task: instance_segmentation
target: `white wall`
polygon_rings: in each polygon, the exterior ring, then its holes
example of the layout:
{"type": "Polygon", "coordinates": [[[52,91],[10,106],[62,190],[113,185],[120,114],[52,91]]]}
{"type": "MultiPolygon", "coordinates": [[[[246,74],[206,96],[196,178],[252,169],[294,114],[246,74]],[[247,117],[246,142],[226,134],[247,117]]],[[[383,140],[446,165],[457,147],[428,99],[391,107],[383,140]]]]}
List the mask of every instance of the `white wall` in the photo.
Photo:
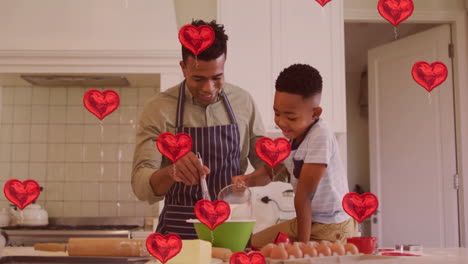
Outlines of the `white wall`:
{"type": "Polygon", "coordinates": [[[208,22],[217,18],[217,0],[173,0],[176,12],[177,26],[178,30],[183,25],[191,23],[193,19],[201,19],[208,22]]]}
{"type": "Polygon", "coordinates": [[[0,0],[0,29],[2,40],[0,44],[0,50],[20,49],[33,50],[103,50],[107,51],[118,50],[162,50],[179,49],[173,1],[140,0],[136,1],[128,0],[44,0],[40,1],[20,0],[0,0]]]}
{"type": "MultiPolygon", "coordinates": [[[[415,8],[415,12],[420,12],[436,10],[437,11],[442,10],[446,11],[447,10],[464,10],[466,0],[413,0],[415,8]]],[[[355,9],[363,11],[371,9],[377,12],[377,6],[378,0],[347,0],[343,1],[345,10],[355,9]]],[[[411,16],[408,20],[409,21],[411,20],[411,16]]]]}

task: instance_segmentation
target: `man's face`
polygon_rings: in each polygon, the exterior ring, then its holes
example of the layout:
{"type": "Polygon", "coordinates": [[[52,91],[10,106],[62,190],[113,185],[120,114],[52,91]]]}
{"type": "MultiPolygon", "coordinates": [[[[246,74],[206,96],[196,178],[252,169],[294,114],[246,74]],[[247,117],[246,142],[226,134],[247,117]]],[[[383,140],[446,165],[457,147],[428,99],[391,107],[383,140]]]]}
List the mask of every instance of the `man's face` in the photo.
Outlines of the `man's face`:
{"type": "Polygon", "coordinates": [[[221,89],[224,85],[224,72],[225,56],[224,54],[216,59],[208,61],[196,60],[193,56],[189,56],[185,62],[181,60],[180,65],[186,80],[186,84],[189,90],[199,104],[206,106],[215,102],[221,89]]]}

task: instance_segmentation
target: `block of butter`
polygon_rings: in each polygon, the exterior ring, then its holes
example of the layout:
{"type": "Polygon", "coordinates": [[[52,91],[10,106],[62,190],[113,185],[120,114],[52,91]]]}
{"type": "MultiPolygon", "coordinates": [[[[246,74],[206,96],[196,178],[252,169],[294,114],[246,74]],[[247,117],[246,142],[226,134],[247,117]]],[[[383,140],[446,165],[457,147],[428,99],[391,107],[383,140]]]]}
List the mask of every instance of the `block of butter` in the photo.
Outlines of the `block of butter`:
{"type": "Polygon", "coordinates": [[[182,240],[182,249],[178,255],[168,261],[167,260],[167,264],[206,264],[211,262],[212,256],[212,248],[211,243],[203,240],[182,240]]]}

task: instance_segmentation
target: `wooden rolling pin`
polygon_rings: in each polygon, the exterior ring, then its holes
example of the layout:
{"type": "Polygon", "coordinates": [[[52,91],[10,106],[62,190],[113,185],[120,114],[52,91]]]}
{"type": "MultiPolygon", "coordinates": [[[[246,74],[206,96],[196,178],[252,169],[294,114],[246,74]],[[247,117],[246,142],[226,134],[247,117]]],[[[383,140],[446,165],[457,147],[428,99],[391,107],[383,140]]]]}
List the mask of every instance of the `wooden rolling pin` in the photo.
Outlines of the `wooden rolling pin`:
{"type": "Polygon", "coordinates": [[[141,239],[106,238],[69,238],[68,244],[50,243],[38,243],[34,245],[34,250],[49,251],[68,251],[68,256],[104,256],[127,257],[144,257],[149,256],[145,244],[145,240],[141,239]]]}
{"type": "MultiPolygon", "coordinates": [[[[68,256],[108,256],[131,257],[145,257],[150,256],[146,249],[146,240],[140,239],[105,238],[70,238],[67,243],[37,243],[33,246],[35,250],[43,251],[64,252],[68,251],[68,256]]],[[[212,257],[225,261],[229,261],[230,256],[233,255],[231,249],[212,247],[212,257]]]]}

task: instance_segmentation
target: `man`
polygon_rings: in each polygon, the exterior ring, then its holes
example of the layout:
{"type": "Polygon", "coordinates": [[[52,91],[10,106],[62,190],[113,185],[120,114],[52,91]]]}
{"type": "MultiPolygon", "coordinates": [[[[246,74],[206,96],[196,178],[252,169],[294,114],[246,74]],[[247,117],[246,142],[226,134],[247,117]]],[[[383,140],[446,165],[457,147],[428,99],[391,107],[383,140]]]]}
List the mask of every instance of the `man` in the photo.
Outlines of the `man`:
{"type": "Polygon", "coordinates": [[[256,169],[264,163],[257,157],[254,149],[256,141],[265,134],[260,115],[251,96],[242,89],[224,82],[224,66],[226,58],[226,44],[228,37],[224,32],[224,26],[216,24],[216,20],[209,23],[199,20],[192,22],[193,26],[209,25],[215,31],[215,39],[212,45],[196,56],[182,45],[182,60],[180,64],[185,80],[180,84],[154,96],[145,104],[137,131],[132,176],[133,191],[139,199],[153,203],[165,198],[165,204],[159,219],[157,233],[176,233],[185,239],[197,238],[193,224],[185,223],[187,219],[194,218],[193,205],[203,197],[199,183],[201,176],[208,174],[206,178],[210,195],[214,201],[220,190],[231,183],[231,177],[245,173],[249,160],[256,169]],[[189,133],[193,140],[192,152],[177,161],[174,165],[157,150],[155,141],[161,132],[180,133],[189,133]],[[200,153],[205,166],[201,166],[195,154],[200,153]]]}

